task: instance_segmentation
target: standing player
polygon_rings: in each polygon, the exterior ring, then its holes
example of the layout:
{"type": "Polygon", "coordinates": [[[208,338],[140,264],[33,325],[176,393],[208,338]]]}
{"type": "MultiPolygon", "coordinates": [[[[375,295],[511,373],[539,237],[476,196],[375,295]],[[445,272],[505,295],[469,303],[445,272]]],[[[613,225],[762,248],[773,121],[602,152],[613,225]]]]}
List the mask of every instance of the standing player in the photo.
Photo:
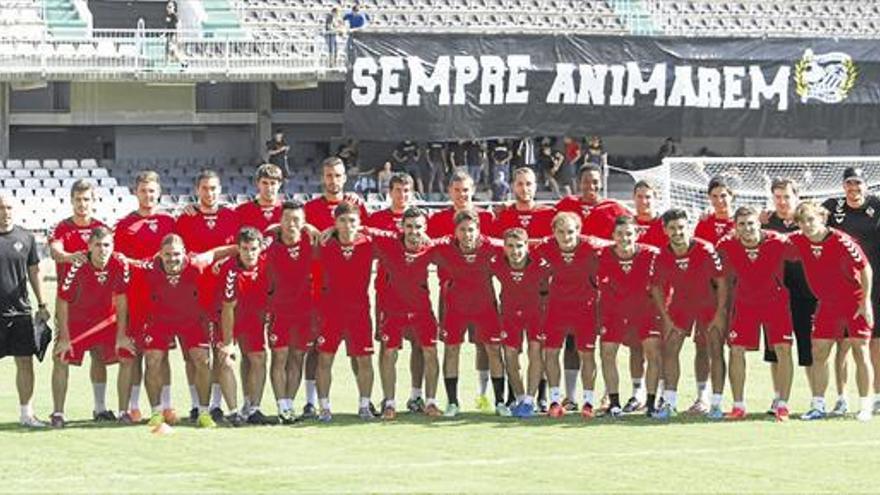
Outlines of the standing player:
{"type": "Polygon", "coordinates": [[[586,420],[593,417],[595,375],[596,375],[594,355],[598,319],[596,307],[597,292],[596,288],[597,252],[603,242],[591,236],[582,235],[581,216],[571,212],[560,212],[554,218],[552,225],[554,235],[538,246],[536,253],[548,261],[551,271],[548,300],[543,329],[543,347],[546,373],[550,389],[550,407],[548,413],[551,417],[562,417],[565,412],[559,387],[560,381],[559,353],[567,337],[572,334],[575,348],[579,354],[583,387],[583,406],[580,413],[586,420]]]}
{"type": "MultiPolygon", "coordinates": [[[[734,192],[723,177],[717,176],[710,180],[707,190],[709,201],[713,211],[698,222],[693,237],[704,240],[715,246],[720,239],[734,230],[733,209],[734,192]]],[[[723,357],[717,361],[714,368],[710,367],[710,359],[707,343],[700,334],[694,338],[696,349],[694,364],[697,392],[697,398],[688,411],[689,414],[705,414],[709,411],[708,388],[708,380],[711,372],[713,382],[724,379],[724,364],[723,357]]]]}
{"type": "Polygon", "coordinates": [[[178,341],[193,369],[192,381],[197,393],[197,411],[196,422],[199,427],[209,428],[217,426],[209,412],[210,381],[211,377],[210,358],[211,337],[200,295],[202,273],[213,262],[214,252],[209,252],[203,255],[188,256],[183,239],[175,234],[169,234],[162,240],[158,261],[152,261],[143,265],[143,277],[147,291],[147,316],[140,345],[145,358],[145,384],[148,398],[152,408],[149,426],[155,429],[160,427],[166,419],[163,413],[161,390],[167,384],[164,380],[162,367],[168,360],[168,350],[178,341]]]}
{"type": "Polygon", "coordinates": [[[621,216],[616,220],[613,234],[614,244],[600,250],[597,273],[599,295],[600,321],[602,329],[600,347],[603,375],[610,400],[608,414],[613,417],[620,416],[624,411],[620,404],[617,353],[621,344],[643,351],[647,358],[647,400],[648,414],[652,413],[662,364],[661,331],[656,310],[651,303],[650,290],[654,276],[655,262],[659,252],[658,248],[635,242],[638,236],[635,218],[628,216],[621,216]]]}
{"type": "MultiPolygon", "coordinates": [[[[845,194],[844,198],[831,198],[821,205],[831,213],[828,219],[828,225],[841,230],[856,240],[866,255],[874,276],[874,287],[880,280],[880,197],[868,193],[863,170],[856,167],[849,167],[844,171],[843,184],[845,194]]],[[[845,341],[838,348],[835,360],[835,373],[838,396],[832,415],[844,415],[848,410],[845,391],[847,378],[846,356],[848,349],[845,341]]],[[[870,347],[872,364],[875,370],[880,368],[880,327],[875,320],[870,347]]],[[[871,302],[876,315],[880,309],[880,291],[873,291],[871,302]]],[[[874,393],[880,397],[880,378],[874,377],[874,393]]],[[[880,413],[880,399],[874,407],[880,413]]]]}
{"type": "MultiPolygon", "coordinates": [[[[220,278],[223,282],[223,300],[221,314],[222,343],[218,354],[223,366],[229,367],[234,355],[232,344],[234,338],[241,350],[243,357],[248,363],[241,377],[244,390],[244,409],[240,412],[236,411],[235,383],[221,381],[220,385],[232,412],[230,419],[234,426],[245,420],[251,424],[268,424],[268,419],[260,409],[266,378],[266,344],[265,321],[269,285],[263,246],[264,238],[255,227],[243,227],[235,237],[239,255],[227,259],[220,268],[220,278]]],[[[220,374],[221,380],[228,375],[224,372],[220,374]]]]}
{"type": "Polygon", "coordinates": [[[268,312],[270,316],[268,339],[271,352],[271,382],[278,406],[279,420],[282,424],[292,424],[295,420],[294,400],[301,381],[305,355],[314,345],[311,268],[313,259],[312,241],[305,231],[305,216],[302,202],[284,202],[282,206],[280,229],[266,251],[266,267],[269,278],[269,296],[268,312]]]}
{"type": "MultiPolygon", "coordinates": [[[[732,297],[732,307],[728,338],[730,349],[729,375],[734,401],[733,410],[726,416],[731,419],[744,419],[746,415],[744,396],[746,373],[745,351],[758,350],[763,329],[766,345],[772,346],[777,357],[774,380],[779,397],[776,404],[775,414],[778,421],[786,421],[789,417],[788,402],[790,394],[793,374],[791,353],[792,329],[788,290],[783,285],[783,272],[785,260],[797,257],[793,247],[786,236],[774,232],[761,230],[758,210],[747,206],[736,210],[734,217],[736,225],[734,235],[729,234],[720,240],[717,246],[718,253],[722,258],[732,297]]],[[[713,405],[708,417],[716,419],[723,417],[720,407],[713,405]]]]}
{"type": "MultiPolygon", "coordinates": [[[[784,284],[789,293],[790,299],[789,311],[792,319],[797,350],[799,366],[804,367],[808,383],[812,391],[813,376],[811,370],[812,365],[811,338],[813,316],[816,309],[816,300],[811,291],[805,277],[802,264],[798,261],[786,261],[784,272],[784,284]]],[[[772,180],[771,189],[775,210],[768,215],[767,221],[761,228],[782,233],[791,233],[799,230],[794,218],[795,209],[799,202],[797,185],[791,180],[783,178],[772,180]]],[[[764,360],[771,363],[771,374],[774,380],[774,400],[768,413],[775,415],[780,394],[779,384],[775,382],[778,371],[776,354],[770,349],[765,354],[764,360]]]]}
{"type": "Polygon", "coordinates": [[[0,295],[0,357],[14,356],[16,368],[16,383],[20,407],[20,424],[25,427],[32,428],[46,427],[44,423],[35,417],[32,406],[34,382],[33,355],[38,351],[27,288],[29,282],[38,304],[36,315],[37,320],[47,321],[50,317],[43,297],[37,245],[33,235],[21,227],[14,224],[13,216],[15,200],[6,193],[0,193],[0,295]]]}
{"type": "Polygon", "coordinates": [[[443,369],[447,396],[449,403],[445,413],[447,417],[457,416],[460,409],[457,391],[458,384],[460,347],[467,332],[471,330],[476,345],[482,345],[486,353],[495,397],[495,410],[497,414],[509,416],[510,412],[505,405],[504,371],[501,356],[501,333],[489,260],[500,254],[500,250],[493,240],[480,233],[480,218],[478,212],[471,210],[463,210],[455,214],[455,235],[442,240],[434,250],[434,258],[439,270],[443,270],[446,289],[441,335],[444,342],[444,358],[443,369]]]}
{"type": "MultiPolygon", "coordinates": [[[[198,199],[191,212],[184,212],[177,220],[175,229],[189,251],[195,253],[202,253],[221,247],[234,245],[236,234],[239,228],[238,217],[235,211],[219,204],[219,197],[223,190],[219,176],[214,170],[202,170],[195,179],[195,192],[198,199]]],[[[220,317],[219,282],[213,270],[204,270],[199,280],[199,303],[203,308],[210,337],[218,333],[220,317]]],[[[194,365],[185,358],[187,382],[189,386],[192,403],[189,418],[194,422],[198,420],[200,399],[194,379],[194,365]]],[[[220,407],[221,395],[218,376],[219,366],[215,366],[212,372],[211,399],[212,417],[216,423],[224,418],[220,407]]]]}
{"type": "MultiPolygon", "coordinates": [[[[690,238],[687,214],[684,210],[674,208],[664,213],[663,218],[665,231],[669,239],[669,246],[662,250],[656,261],[656,278],[652,293],[654,301],[660,312],[664,330],[663,366],[664,370],[664,405],[654,416],[660,419],[667,419],[676,414],[678,381],[680,376],[679,354],[685,338],[693,332],[695,340],[702,337],[707,343],[710,357],[715,358],[723,354],[724,333],[727,316],[727,287],[724,281],[721,261],[712,245],[702,239],[690,238]],[[710,294],[715,296],[714,302],[710,294]]],[[[720,407],[724,383],[723,366],[722,373],[717,381],[713,373],[713,391],[712,404],[720,407]]]]}
{"type": "Polygon", "coordinates": [[[319,420],[329,422],[332,418],[329,396],[332,366],[339,345],[344,339],[348,355],[355,360],[354,371],[356,375],[359,394],[359,417],[364,420],[373,420],[374,414],[370,407],[374,373],[371,358],[373,350],[368,287],[372,269],[373,251],[373,240],[370,236],[359,233],[361,215],[358,207],[348,202],[341,202],[335,209],[336,222],[333,234],[320,249],[322,283],[321,328],[317,339],[318,367],[316,375],[320,408],[319,420]]]}
{"type": "MultiPolygon", "coordinates": [[[[153,258],[159,251],[162,239],[168,234],[174,231],[175,221],[172,216],[159,210],[159,200],[161,193],[160,177],[155,171],[143,171],[136,176],[134,187],[138,202],[138,209],[118,221],[114,230],[114,241],[116,252],[122,255],[132,264],[139,265],[153,258]]],[[[139,340],[146,316],[143,310],[146,306],[146,291],[141,274],[134,271],[127,296],[129,307],[129,322],[128,331],[135,341],[139,340]]],[[[120,421],[124,423],[139,422],[141,418],[139,406],[140,385],[142,378],[142,357],[136,354],[130,380],[131,386],[129,391],[120,391],[121,398],[130,398],[127,414],[120,410],[120,421]]],[[[166,360],[163,371],[166,382],[162,389],[162,405],[164,406],[166,422],[170,424],[176,423],[177,418],[171,404],[170,367],[166,360]]]]}
{"type": "Polygon", "coordinates": [[[546,291],[549,265],[545,260],[529,255],[529,240],[527,232],[523,228],[515,227],[503,231],[504,256],[496,256],[491,263],[493,273],[501,285],[501,334],[504,353],[504,360],[510,389],[512,389],[517,401],[512,413],[515,417],[530,417],[534,411],[534,399],[544,372],[543,359],[541,349],[541,334],[542,292],[546,291]],[[527,389],[524,387],[519,365],[519,359],[523,338],[525,332],[528,348],[527,389]]]}
{"type": "MultiPolygon", "coordinates": [[[[428,220],[428,235],[434,239],[446,236],[454,236],[456,228],[455,217],[458,212],[469,210],[476,211],[481,225],[490,233],[494,220],[493,214],[486,210],[476,208],[473,203],[473,197],[475,190],[474,178],[463,169],[457,169],[451,175],[447,191],[452,205],[448,208],[435,212],[428,220]]],[[[490,375],[488,357],[483,346],[476,342],[475,366],[478,372],[478,396],[476,402],[477,409],[484,412],[492,411],[492,407],[487,395],[490,375]]],[[[438,271],[438,277],[440,281],[440,296],[438,304],[438,315],[442,322],[445,310],[447,290],[446,285],[447,275],[441,267],[438,271]]]]}
{"type": "MultiPolygon", "coordinates": [[[[56,264],[56,280],[64,280],[66,269],[76,262],[82,264],[88,261],[88,242],[93,229],[105,225],[93,217],[95,197],[95,187],[93,183],[84,179],[78,179],[71,187],[70,198],[73,211],[73,215],[59,222],[54,229],[49,244],[49,252],[56,264]]],[[[92,384],[94,399],[93,417],[95,421],[116,421],[115,415],[106,408],[106,394],[107,372],[105,364],[96,351],[90,351],[90,377],[92,384]]]]}
{"type": "MultiPolygon", "coordinates": [[[[630,215],[629,211],[621,204],[615,200],[602,198],[602,173],[599,165],[588,163],[579,168],[578,177],[581,197],[568,196],[560,200],[555,207],[556,212],[572,212],[581,217],[582,234],[610,240],[613,232],[615,219],[622,215],[630,215]]],[[[564,358],[566,396],[563,406],[568,410],[574,410],[576,406],[575,395],[578,371],[581,367],[577,351],[572,338],[566,338],[564,358]]]]}
{"type": "Polygon", "coordinates": [[[255,185],[257,189],[257,196],[251,201],[238,205],[235,210],[238,216],[238,223],[240,227],[252,227],[264,233],[269,227],[278,223],[281,215],[281,200],[279,196],[280,189],[283,182],[283,172],[278,166],[271,164],[263,164],[258,167],[255,176],[255,185]]]}
{"type": "MultiPolygon", "coordinates": [[[[54,410],[50,420],[53,427],[65,427],[64,407],[68,385],[69,365],[80,365],[85,353],[89,352],[93,361],[97,361],[106,372],[106,364],[114,363],[117,359],[115,350],[117,327],[127,322],[127,305],[125,293],[130,279],[129,265],[113,254],[113,234],[106,226],[97,226],[89,234],[87,262],[75,261],[67,266],[58,288],[58,296],[56,305],[57,337],[53,354],[52,390],[54,410]]],[[[120,406],[124,409],[128,406],[124,403],[120,406]]]]}
{"type": "MultiPolygon", "coordinates": [[[[412,341],[413,347],[423,354],[426,401],[423,407],[412,407],[413,398],[407,403],[412,412],[424,411],[426,415],[433,417],[441,415],[436,398],[439,370],[439,366],[436,346],[438,326],[430,305],[428,286],[428,266],[431,262],[430,246],[425,243],[427,220],[425,212],[415,207],[410,207],[403,213],[403,233],[387,237],[376,236],[374,242],[380,264],[383,268],[385,289],[383,305],[377,308],[378,333],[381,344],[380,374],[384,396],[382,411],[383,419],[393,419],[396,415],[394,399],[395,395],[397,350],[401,347],[404,335],[412,341]]],[[[417,386],[421,389],[421,379],[417,386]]]]}
{"type": "Polygon", "coordinates": [[[818,301],[812,337],[813,349],[813,397],[811,409],[801,417],[809,421],[826,417],[824,399],[828,381],[828,370],[827,361],[833,345],[847,342],[852,349],[857,369],[856,375],[860,398],[859,421],[869,421],[872,416],[871,384],[873,372],[869,357],[868,342],[871,337],[874,317],[871,301],[872,283],[872,269],[862,250],[850,236],[838,230],[826,226],[828,211],[809,200],[796,207],[795,218],[802,232],[792,234],[790,239],[798,251],[809,284],[818,301]]]}

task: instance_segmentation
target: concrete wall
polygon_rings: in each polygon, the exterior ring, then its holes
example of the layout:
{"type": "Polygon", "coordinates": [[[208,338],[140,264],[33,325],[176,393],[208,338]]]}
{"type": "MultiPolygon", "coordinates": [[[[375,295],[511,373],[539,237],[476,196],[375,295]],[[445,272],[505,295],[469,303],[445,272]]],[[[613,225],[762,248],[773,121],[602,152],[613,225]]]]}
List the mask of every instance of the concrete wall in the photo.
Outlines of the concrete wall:
{"type": "Polygon", "coordinates": [[[249,126],[222,126],[200,127],[178,126],[118,126],[115,133],[117,159],[149,158],[158,159],[191,158],[206,159],[215,158],[237,158],[241,161],[250,162],[257,159],[250,151],[253,145],[253,128],[249,126]]]}

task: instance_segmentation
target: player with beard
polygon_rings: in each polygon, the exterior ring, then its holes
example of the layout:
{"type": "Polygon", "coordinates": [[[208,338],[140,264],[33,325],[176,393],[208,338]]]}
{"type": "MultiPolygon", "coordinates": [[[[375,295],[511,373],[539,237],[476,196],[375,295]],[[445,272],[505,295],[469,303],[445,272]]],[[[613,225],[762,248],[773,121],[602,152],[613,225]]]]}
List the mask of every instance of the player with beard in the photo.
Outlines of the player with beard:
{"type": "MultiPolygon", "coordinates": [[[[53,230],[49,244],[49,252],[56,264],[56,278],[60,281],[64,280],[66,270],[74,263],[84,264],[88,261],[89,251],[88,242],[93,229],[106,225],[93,217],[95,198],[95,185],[91,182],[81,178],[71,186],[70,197],[73,215],[57,224],[53,230]]],[[[94,399],[93,417],[95,421],[116,421],[116,415],[106,408],[106,394],[107,372],[105,364],[95,349],[90,352],[90,377],[92,384],[94,399]]]]}
{"type": "Polygon", "coordinates": [[[856,375],[860,398],[859,421],[871,420],[873,404],[871,393],[873,373],[868,348],[874,322],[873,307],[871,297],[873,276],[871,266],[858,244],[848,235],[837,229],[829,228],[826,223],[829,212],[813,202],[807,201],[799,204],[795,211],[795,218],[801,231],[790,235],[790,239],[797,249],[809,284],[818,301],[812,336],[813,370],[813,398],[811,408],[802,418],[808,420],[825,418],[824,397],[828,383],[828,374],[827,360],[835,343],[839,346],[845,341],[852,350],[857,369],[856,375]]]}
{"type": "MultiPolygon", "coordinates": [[[[578,172],[578,179],[581,196],[568,196],[560,200],[555,207],[556,212],[571,212],[578,215],[581,219],[582,234],[596,237],[610,241],[613,232],[615,219],[620,216],[630,214],[626,207],[614,200],[602,197],[602,172],[599,166],[591,162],[582,166],[578,172]]],[[[575,410],[577,406],[575,395],[578,373],[582,367],[579,361],[579,355],[573,340],[570,336],[565,343],[564,361],[565,375],[566,397],[562,406],[569,411],[575,410]]]]}
{"type": "MultiPolygon", "coordinates": [[[[856,240],[865,253],[873,271],[875,288],[880,279],[880,197],[868,193],[863,170],[857,167],[848,167],[843,174],[845,197],[826,200],[822,206],[829,211],[828,226],[842,230],[856,240]]],[[[835,374],[838,398],[831,415],[844,415],[848,410],[845,392],[847,377],[846,355],[848,351],[847,343],[843,342],[837,349],[835,360],[835,374]]],[[[870,347],[872,365],[875,370],[880,370],[880,325],[875,320],[870,347]]],[[[873,386],[875,394],[878,398],[874,406],[875,412],[880,413],[880,374],[875,374],[873,386]]],[[[880,312],[880,291],[873,291],[872,302],[874,314],[880,312]]]]}
{"type": "MultiPolygon", "coordinates": [[[[447,192],[452,205],[431,215],[428,220],[428,235],[435,239],[446,236],[454,236],[456,228],[455,217],[458,212],[469,210],[477,211],[480,225],[490,234],[494,220],[492,212],[477,208],[473,205],[473,195],[475,191],[474,180],[464,169],[457,169],[451,174],[447,192]]],[[[490,413],[493,409],[487,395],[490,376],[488,357],[483,346],[479,343],[475,343],[476,349],[475,364],[478,374],[478,396],[476,400],[477,410],[490,413]]],[[[446,273],[442,268],[438,268],[438,277],[440,281],[440,295],[437,313],[442,323],[444,318],[447,295],[447,280],[446,273]]]]}
{"type": "Polygon", "coordinates": [[[254,180],[257,191],[256,197],[252,200],[237,206],[235,210],[238,217],[239,227],[252,227],[264,233],[272,226],[279,222],[281,214],[281,201],[279,192],[283,182],[283,173],[278,166],[271,164],[263,164],[258,167],[254,180]]]}
{"type": "MultiPolygon", "coordinates": [[[[113,234],[106,226],[99,226],[89,231],[85,263],[77,259],[66,265],[59,287],[56,306],[57,336],[53,353],[52,387],[54,411],[50,418],[50,425],[56,427],[65,427],[64,408],[68,385],[69,365],[79,366],[86,352],[90,353],[93,362],[97,361],[106,373],[106,365],[117,362],[115,347],[118,327],[127,323],[127,305],[125,293],[130,279],[129,266],[118,257],[113,256],[113,234]]],[[[121,403],[122,409],[127,408],[127,403],[121,403]]],[[[94,412],[96,422],[99,413],[94,412]]],[[[77,249],[76,254],[83,254],[77,249]]]]}
{"type": "MultiPolygon", "coordinates": [[[[699,338],[705,339],[711,357],[722,355],[727,318],[727,286],[724,280],[721,261],[711,244],[701,239],[690,237],[687,214],[684,210],[674,208],[663,214],[664,227],[669,240],[669,245],[660,252],[655,265],[655,284],[652,288],[652,296],[661,316],[664,333],[663,365],[664,389],[664,404],[653,416],[659,419],[667,419],[676,415],[678,381],[680,376],[679,356],[684,340],[693,332],[695,341],[699,338]],[[715,294],[714,302],[708,294],[715,294]]],[[[724,373],[719,380],[713,380],[713,402],[720,404],[724,383],[724,373]]]]}
{"type": "MultiPolygon", "coordinates": [[[[802,264],[798,261],[786,261],[784,272],[784,284],[790,295],[790,304],[789,309],[792,319],[797,350],[799,366],[803,367],[811,390],[813,385],[811,339],[813,315],[816,309],[816,300],[806,280],[802,264]]],[[[791,233],[800,230],[794,219],[795,209],[799,203],[798,190],[797,186],[791,179],[780,178],[772,180],[771,189],[775,210],[766,214],[766,221],[762,222],[762,228],[781,233],[791,233]]],[[[771,348],[765,351],[764,360],[771,363],[771,375],[773,379],[775,395],[767,414],[776,415],[778,402],[780,395],[780,387],[776,380],[778,374],[777,357],[771,348]]]]}
{"type": "MultiPolygon", "coordinates": [[[[162,239],[167,235],[174,232],[175,220],[170,214],[160,211],[159,204],[161,193],[160,177],[155,171],[143,171],[135,177],[135,192],[138,202],[138,209],[118,221],[114,230],[114,241],[116,252],[124,256],[129,263],[135,266],[140,266],[154,258],[159,251],[162,239]]],[[[127,411],[120,411],[119,421],[124,424],[138,423],[141,418],[139,406],[140,384],[142,380],[142,357],[138,352],[134,357],[130,377],[120,377],[117,383],[121,403],[122,398],[130,399],[127,411]]],[[[128,331],[133,340],[140,341],[146,317],[144,309],[147,305],[146,295],[147,289],[144,284],[142,274],[134,271],[127,296],[129,307],[129,322],[128,331]]],[[[170,365],[167,361],[162,365],[164,384],[161,393],[166,423],[173,424],[177,422],[177,416],[171,404],[170,365]]]]}

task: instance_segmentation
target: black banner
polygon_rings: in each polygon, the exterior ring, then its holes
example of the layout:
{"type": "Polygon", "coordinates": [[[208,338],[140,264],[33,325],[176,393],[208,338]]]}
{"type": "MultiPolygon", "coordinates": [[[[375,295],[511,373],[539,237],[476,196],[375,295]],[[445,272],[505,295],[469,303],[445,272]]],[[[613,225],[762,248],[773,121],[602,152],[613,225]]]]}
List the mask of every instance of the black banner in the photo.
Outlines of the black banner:
{"type": "Polygon", "coordinates": [[[349,49],[344,128],[347,137],[377,141],[430,140],[557,135],[734,136],[745,137],[836,138],[880,137],[880,42],[870,40],[722,38],[660,38],[564,35],[411,33],[356,32],[349,49]]]}

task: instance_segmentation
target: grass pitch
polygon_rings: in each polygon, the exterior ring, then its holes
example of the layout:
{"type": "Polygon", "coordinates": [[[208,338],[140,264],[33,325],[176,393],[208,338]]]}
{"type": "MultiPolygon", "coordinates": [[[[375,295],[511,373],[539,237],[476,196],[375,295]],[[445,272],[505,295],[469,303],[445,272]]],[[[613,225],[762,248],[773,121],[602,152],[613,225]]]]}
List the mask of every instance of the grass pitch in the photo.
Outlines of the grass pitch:
{"type": "MultiPolygon", "coordinates": [[[[303,423],[292,426],[227,428],[205,431],[186,425],[176,426],[172,435],[154,436],[144,425],[131,427],[99,426],[90,421],[92,398],[87,366],[72,369],[67,414],[72,423],[66,430],[27,431],[19,428],[13,364],[10,359],[0,360],[0,447],[4,452],[2,492],[29,493],[136,493],[390,492],[497,493],[627,492],[728,493],[880,492],[880,417],[865,425],[851,418],[809,423],[795,420],[779,425],[763,414],[772,395],[768,372],[758,352],[750,355],[746,396],[750,416],[746,421],[717,423],[682,416],[666,424],[639,416],[583,422],[576,414],[559,421],[542,417],[526,420],[499,418],[474,412],[476,377],[473,367],[473,348],[462,351],[461,401],[465,412],[460,418],[431,420],[402,412],[395,422],[364,424],[355,417],[357,393],[347,359],[337,358],[332,396],[335,414],[333,424],[303,423]]],[[[34,405],[39,417],[46,419],[51,411],[50,362],[39,364],[34,405]]],[[[679,409],[686,409],[695,396],[691,344],[684,350],[679,409]]],[[[189,398],[179,353],[173,353],[174,401],[179,414],[188,411],[189,398]]],[[[797,368],[791,406],[795,414],[807,409],[809,395],[802,371],[797,368]]],[[[410,392],[406,350],[399,360],[397,401],[401,406],[410,392]]],[[[630,393],[625,350],[619,355],[623,399],[630,393]]],[[[108,404],[115,405],[115,367],[109,368],[108,404]]],[[[267,388],[263,410],[274,414],[274,399],[267,388]]],[[[853,378],[849,384],[851,405],[857,405],[853,378]]],[[[381,400],[377,376],[373,399],[381,400]]],[[[149,409],[142,392],[142,410],[149,409]]],[[[724,408],[731,405],[728,391],[724,408]]],[[[295,402],[302,407],[301,393],[295,402]]]]}

